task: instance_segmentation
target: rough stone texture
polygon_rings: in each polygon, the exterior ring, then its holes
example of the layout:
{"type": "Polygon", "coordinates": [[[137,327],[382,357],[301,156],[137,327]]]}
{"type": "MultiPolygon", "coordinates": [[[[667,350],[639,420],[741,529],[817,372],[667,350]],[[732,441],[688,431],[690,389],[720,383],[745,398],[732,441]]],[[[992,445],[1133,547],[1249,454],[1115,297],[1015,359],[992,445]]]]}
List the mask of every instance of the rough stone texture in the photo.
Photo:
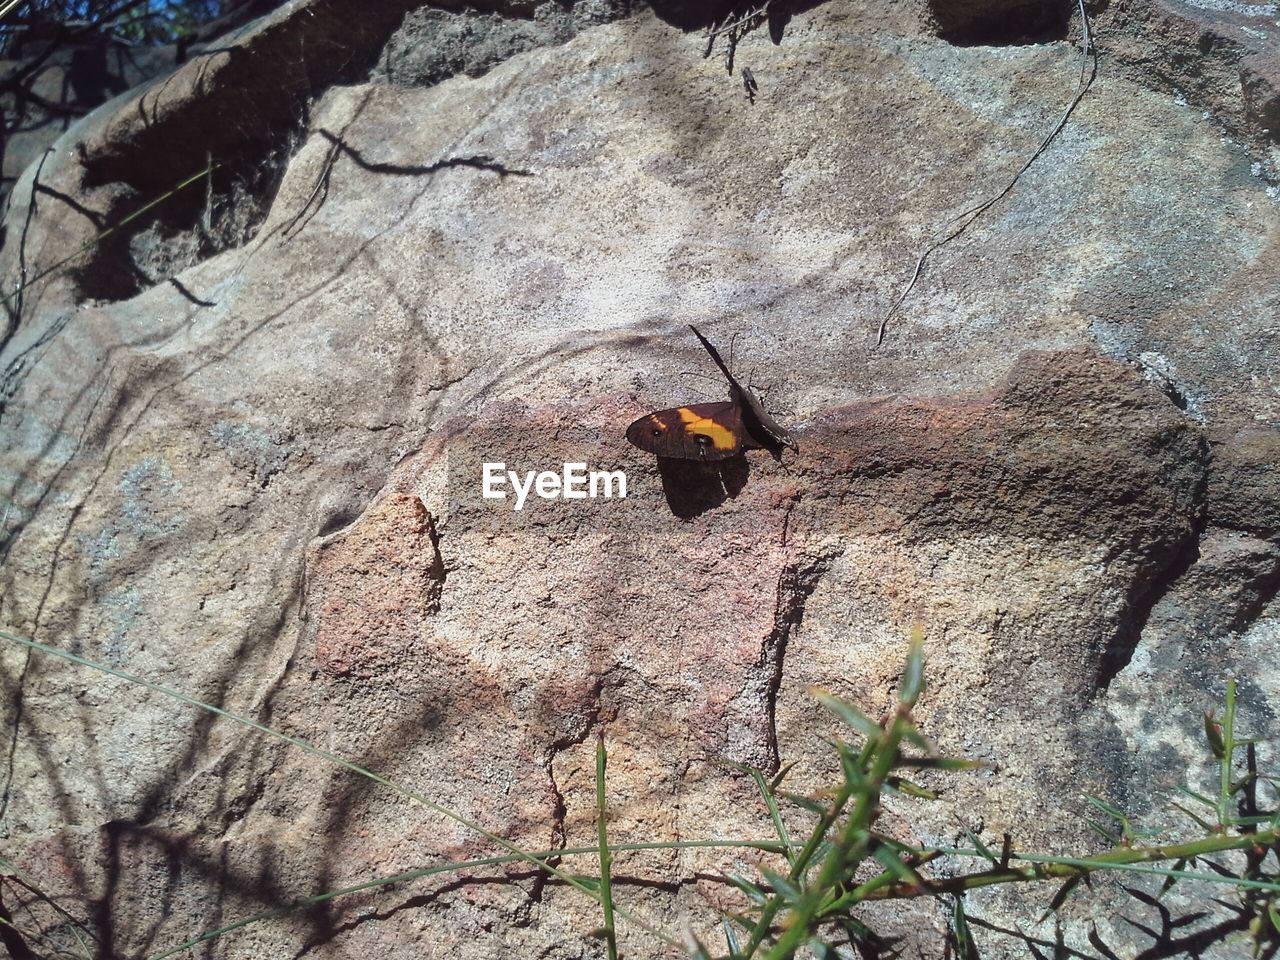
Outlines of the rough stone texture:
{"type": "Polygon", "coordinates": [[[1280,55],[1280,6],[1272,2],[1253,3],[1228,0],[1119,0],[1103,5],[1095,25],[1100,37],[1113,38],[1109,52],[1141,82],[1170,89],[1200,109],[1207,111],[1233,135],[1265,143],[1273,177],[1280,164],[1280,55]]]}
{"type": "MultiPolygon", "coordinates": [[[[0,619],[8,628],[184,691],[364,764],[532,849],[594,843],[594,738],[606,737],[614,841],[769,835],[750,782],[724,761],[794,768],[797,790],[822,784],[835,727],[806,693],[822,685],[878,714],[890,703],[910,627],[921,623],[930,643],[924,727],[945,749],[998,763],[998,769],[938,781],[943,803],[887,802],[884,828],[906,840],[960,841],[962,828],[1062,852],[1093,849],[1078,820],[1083,791],[1106,795],[1151,818],[1178,783],[1202,778],[1198,725],[1230,674],[1242,677],[1243,730],[1275,733],[1277,651],[1280,214],[1263,144],[1252,153],[1140,63],[1165,4],[1111,6],[1099,16],[1100,75],[1062,135],[997,206],[934,257],[875,350],[875,330],[927,238],[1014,173],[1057,120],[1080,75],[1071,44],[949,44],[923,6],[828,3],[794,16],[778,46],[761,29],[737,46],[761,87],[755,105],[698,39],[646,13],[433,85],[387,71],[371,83],[287,80],[308,118],[295,153],[249,135],[235,142],[248,164],[266,150],[280,184],[256,195],[262,222],[229,247],[208,246],[168,283],[134,282],[135,296],[86,301],[85,276],[114,269],[101,253],[28,289],[4,350],[0,619]],[[648,409],[723,396],[723,386],[682,375],[711,366],[683,324],[696,323],[769,389],[766,403],[801,444],[779,464],[760,452],[720,470],[658,464],[621,440],[626,424],[648,409]],[[479,497],[482,461],[525,472],[577,461],[628,473],[627,498],[513,503],[479,497]]],[[[107,677],[2,644],[3,729],[17,732],[0,817],[4,853],[103,939],[102,956],[148,956],[208,929],[318,891],[493,850],[483,839],[311,755],[107,677]]],[[[598,956],[596,911],[521,865],[366,892],[236,931],[207,948],[210,956],[598,956]]],[[[736,904],[719,871],[749,871],[754,857],[709,851],[627,853],[617,863],[622,903],[665,929],[718,937],[718,910],[736,904]]],[[[41,178],[88,209],[139,196],[147,128],[126,117],[146,96],[107,105],[61,139],[41,178]]],[[[240,79],[287,69],[258,58],[288,42],[334,37],[334,5],[300,3],[242,31],[209,87],[178,75],[148,91],[166,128],[194,133],[240,79]]],[[[69,204],[15,202],[1,259],[6,287],[55,263],[92,232],[69,204]]],[[[1129,956],[1146,947],[1144,906],[1103,882],[1064,912],[1061,938],[1071,949],[1129,956]]],[[[1025,956],[1049,890],[975,895],[983,956],[1025,956]]],[[[939,957],[945,907],[921,902],[867,917],[939,957]]],[[[359,40],[370,64],[400,41],[387,24],[359,40]]],[[[630,956],[664,952],[644,931],[623,927],[630,956]]],[[[1179,917],[1214,906],[1180,888],[1169,902],[1179,917]]],[[[33,921],[64,942],[57,919],[33,906],[33,921]]],[[[1239,956],[1239,943],[1216,938],[1206,956],[1239,956]]],[[[459,62],[492,65],[484,45],[459,62]]],[[[14,198],[33,196],[30,169],[14,198]]]]}
{"type": "Polygon", "coordinates": [[[430,85],[461,73],[477,76],[514,55],[541,46],[565,42],[586,26],[618,19],[629,5],[625,0],[594,0],[569,4],[554,2],[539,3],[528,18],[516,18],[497,12],[483,12],[472,9],[454,10],[425,7],[410,12],[386,46],[373,75],[392,83],[430,85]]]}

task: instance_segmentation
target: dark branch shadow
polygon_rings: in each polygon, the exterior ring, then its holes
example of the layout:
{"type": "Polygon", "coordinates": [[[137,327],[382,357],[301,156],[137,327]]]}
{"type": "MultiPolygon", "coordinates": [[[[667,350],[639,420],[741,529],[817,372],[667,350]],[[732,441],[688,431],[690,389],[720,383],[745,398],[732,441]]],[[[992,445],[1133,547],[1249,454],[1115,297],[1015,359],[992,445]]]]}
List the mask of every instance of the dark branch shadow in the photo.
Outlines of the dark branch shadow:
{"type": "MultiPolygon", "coordinates": [[[[1158,912],[1157,924],[1145,923],[1126,915],[1118,917],[1153,942],[1135,953],[1129,948],[1122,953],[1137,960],[1171,960],[1178,957],[1198,958],[1204,956],[1214,947],[1248,930],[1251,918],[1249,912],[1236,905],[1215,901],[1237,915],[1222,920],[1202,929],[1183,932],[1188,927],[1205,919],[1209,915],[1203,910],[1175,917],[1167,906],[1151,895],[1126,885],[1123,889],[1140,904],[1145,904],[1158,912]]],[[[1097,954],[1082,953],[1067,946],[1058,930],[1053,941],[1039,938],[1020,930],[1000,926],[971,915],[968,919],[970,925],[1019,940],[1033,956],[1061,960],[1096,960],[1097,956],[1117,960],[1121,954],[1103,940],[1095,928],[1088,933],[1088,941],[1097,954]]]]}
{"type": "Polygon", "coordinates": [[[169,277],[168,282],[181,296],[193,304],[200,307],[210,307],[215,306],[215,302],[203,300],[196,296],[184,285],[175,277],[169,277]]]}
{"type": "Polygon", "coordinates": [[[508,176],[528,177],[535,175],[532,171],[507,167],[489,155],[481,154],[448,158],[424,165],[407,165],[370,161],[335,135],[321,128],[318,133],[364,170],[374,173],[408,176],[429,175],[448,168],[466,167],[493,172],[504,178],[508,176]]]}
{"type": "Polygon", "coordinates": [[[0,943],[7,951],[12,960],[36,960],[37,955],[30,947],[19,931],[12,915],[4,904],[0,896],[0,943]]]}
{"type": "Polygon", "coordinates": [[[43,153],[33,176],[32,189],[18,243],[18,284],[15,295],[6,298],[4,302],[8,314],[6,326],[3,334],[0,338],[0,353],[1,355],[21,326],[25,303],[27,279],[27,268],[26,251],[28,237],[37,208],[36,198],[40,177],[47,159],[54,152],[50,146],[43,153]]]}
{"type": "Polygon", "coordinates": [[[969,925],[990,931],[1020,941],[1030,955],[1040,960],[1097,960],[1095,955],[1078,951],[1066,945],[1061,927],[1056,927],[1053,940],[1039,938],[1016,928],[1003,927],[970,914],[966,917],[969,925]]]}
{"type": "Polygon", "coordinates": [[[87,219],[99,230],[104,229],[106,225],[101,215],[85,206],[69,195],[43,184],[36,184],[35,192],[47,195],[62,202],[87,219]]]}

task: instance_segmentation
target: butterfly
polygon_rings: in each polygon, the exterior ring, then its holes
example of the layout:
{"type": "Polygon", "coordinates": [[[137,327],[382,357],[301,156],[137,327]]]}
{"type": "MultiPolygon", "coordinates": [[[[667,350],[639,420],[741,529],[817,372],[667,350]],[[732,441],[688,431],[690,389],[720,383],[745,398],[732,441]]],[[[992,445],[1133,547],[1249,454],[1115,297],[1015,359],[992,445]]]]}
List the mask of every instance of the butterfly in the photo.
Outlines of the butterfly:
{"type": "Polygon", "coordinates": [[[756,395],[740,384],[730,371],[713,345],[694,326],[689,326],[728,381],[730,400],[695,404],[650,413],[631,424],[626,431],[626,439],[637,447],[660,457],[711,461],[732,458],[747,449],[776,449],[783,446],[799,449],[786,430],[771,418],[756,395]]]}

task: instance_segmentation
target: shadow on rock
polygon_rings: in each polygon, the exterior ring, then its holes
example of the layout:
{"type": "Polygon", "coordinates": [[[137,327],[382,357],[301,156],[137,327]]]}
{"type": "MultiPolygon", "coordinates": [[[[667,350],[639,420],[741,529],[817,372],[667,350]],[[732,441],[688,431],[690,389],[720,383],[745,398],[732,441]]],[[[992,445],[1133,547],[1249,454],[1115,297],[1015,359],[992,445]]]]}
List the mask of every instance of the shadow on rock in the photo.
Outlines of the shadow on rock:
{"type": "Polygon", "coordinates": [[[730,459],[711,462],[663,457],[657,459],[658,469],[662,479],[664,494],[674,515],[682,519],[691,519],[723,503],[726,499],[735,498],[745,488],[750,471],[745,455],[740,454],[730,459]]]}

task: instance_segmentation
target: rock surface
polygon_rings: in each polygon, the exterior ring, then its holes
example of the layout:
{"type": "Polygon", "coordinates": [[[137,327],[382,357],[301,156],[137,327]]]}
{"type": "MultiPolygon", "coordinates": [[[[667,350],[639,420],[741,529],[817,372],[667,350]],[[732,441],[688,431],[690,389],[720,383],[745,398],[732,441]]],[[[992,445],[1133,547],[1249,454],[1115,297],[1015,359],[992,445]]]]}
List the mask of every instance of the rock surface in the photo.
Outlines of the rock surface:
{"type": "MultiPolygon", "coordinates": [[[[792,16],[776,45],[763,24],[733,51],[760,84],[754,104],[703,41],[646,12],[605,24],[623,8],[490,8],[471,23],[432,9],[373,19],[344,35],[342,3],[292,4],[243,29],[219,51],[101,109],[72,128],[15,189],[0,264],[12,311],[3,354],[0,621],[8,629],[196,696],[382,773],[531,850],[594,844],[594,745],[606,738],[614,842],[770,835],[767,813],[735,763],[792,770],[796,790],[822,785],[836,728],[807,692],[824,686],[878,715],[890,704],[912,625],[929,638],[924,728],[946,750],[997,763],[999,769],[940,781],[942,804],[887,803],[886,823],[904,838],[963,843],[963,829],[1059,852],[1095,849],[1079,822],[1086,792],[1154,817],[1179,782],[1201,783],[1200,715],[1240,676],[1244,730],[1275,734],[1279,583],[1280,509],[1272,465],[1280,451],[1280,217],[1262,47],[1212,42],[1196,87],[1153,66],[1196,22],[1205,36],[1272,36],[1274,14],[1242,3],[1226,14],[1155,0],[1098,11],[1098,76],[1059,137],[997,205],[932,257],[875,349],[876,329],[930,238],[1013,176],[1062,115],[1081,73],[1070,8],[1046,36],[989,35],[993,4],[821,4],[792,16]],[[657,463],[621,440],[627,424],[648,410],[723,397],[723,385],[682,375],[714,372],[684,324],[695,323],[768,389],[766,405],[800,442],[778,462],[759,451],[719,469],[657,463]],[[627,473],[627,497],[515,501],[481,497],[484,462],[524,473],[574,462],[627,473]],[[104,224],[175,184],[215,149],[229,169],[46,275],[104,224]]],[[[15,736],[0,809],[5,854],[101,940],[101,956],[150,956],[207,930],[315,893],[494,850],[488,841],[313,755],[112,678],[2,643],[3,728],[15,736]]],[[[515,865],[366,891],[226,934],[210,956],[599,956],[597,911],[581,896],[515,865]]],[[[984,957],[1027,956],[1028,941],[1131,956],[1149,945],[1142,905],[1105,882],[1064,909],[1061,930],[1034,925],[1051,892],[1022,890],[971,897],[984,957]]],[[[719,911],[736,905],[721,870],[749,871],[756,858],[714,849],[621,854],[621,903],[677,937],[684,926],[719,944],[719,911]]],[[[940,957],[947,908],[923,901],[867,918],[940,957]]],[[[56,943],[68,942],[67,925],[36,903],[28,916],[56,943]]],[[[661,942],[624,924],[628,955],[660,956],[661,942]]],[[[1184,914],[1213,907],[1180,888],[1169,903],[1184,914]]],[[[1218,936],[1206,956],[1238,956],[1239,944],[1218,936]]]]}

